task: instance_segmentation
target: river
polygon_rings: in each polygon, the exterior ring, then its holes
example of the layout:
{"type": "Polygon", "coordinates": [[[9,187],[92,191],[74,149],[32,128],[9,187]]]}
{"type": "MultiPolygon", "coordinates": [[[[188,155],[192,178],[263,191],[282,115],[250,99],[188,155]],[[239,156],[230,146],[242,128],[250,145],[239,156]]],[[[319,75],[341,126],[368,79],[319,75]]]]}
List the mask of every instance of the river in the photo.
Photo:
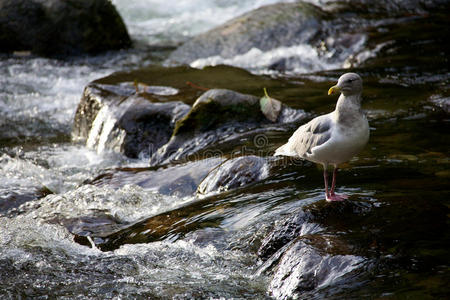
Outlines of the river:
{"type": "MultiPolygon", "coordinates": [[[[278,163],[254,182],[200,196],[191,191],[164,192],[161,182],[194,171],[199,178],[230,158],[230,147],[242,155],[254,155],[270,162],[273,150],[289,137],[295,127],[269,128],[263,135],[240,138],[225,147],[198,159],[151,169],[146,155],[131,158],[110,150],[100,150],[72,141],[73,120],[85,86],[90,82],[113,73],[164,65],[171,52],[180,44],[243,13],[268,4],[293,1],[260,0],[231,1],[113,0],[128,28],[136,48],[65,60],[28,56],[0,55],[0,298],[124,299],[144,298],[153,299],[258,299],[283,298],[295,295],[295,290],[279,278],[283,265],[273,269],[278,260],[266,260],[257,255],[266,237],[284,221],[312,210],[313,218],[303,223],[301,233],[308,249],[328,248],[327,254],[307,252],[304,257],[318,258],[316,272],[325,272],[311,290],[307,287],[297,295],[307,299],[392,298],[428,299],[441,298],[448,293],[449,267],[448,263],[449,131],[448,105],[450,72],[441,62],[431,63],[433,54],[426,54],[423,62],[404,60],[411,65],[387,67],[366,65],[358,70],[365,82],[364,105],[371,125],[371,140],[363,152],[343,167],[340,191],[351,194],[351,204],[329,211],[323,200],[321,170],[312,164],[303,162],[278,163]],[[76,240],[75,236],[87,236],[86,232],[114,232],[122,228],[144,234],[153,223],[169,229],[143,243],[118,242],[105,251],[76,240]],[[151,180],[139,185],[135,179],[118,184],[95,179],[109,172],[127,178],[129,170],[151,180]]],[[[200,87],[212,84],[260,96],[264,86],[286,105],[316,115],[332,111],[335,99],[327,98],[325,92],[344,70],[346,54],[330,60],[309,45],[298,45],[264,52],[255,50],[232,58],[206,57],[193,62],[190,67],[214,66],[209,74],[196,77],[187,71],[186,82],[193,76],[200,87]],[[293,57],[294,53],[307,61],[285,73],[269,68],[277,58],[293,57]],[[219,64],[229,64],[251,72],[224,67],[219,64]]],[[[294,266],[306,272],[308,268],[306,261],[304,267],[294,266]]],[[[174,88],[169,79],[163,86],[174,88]]],[[[374,50],[365,56],[377,55],[374,50]]]]}

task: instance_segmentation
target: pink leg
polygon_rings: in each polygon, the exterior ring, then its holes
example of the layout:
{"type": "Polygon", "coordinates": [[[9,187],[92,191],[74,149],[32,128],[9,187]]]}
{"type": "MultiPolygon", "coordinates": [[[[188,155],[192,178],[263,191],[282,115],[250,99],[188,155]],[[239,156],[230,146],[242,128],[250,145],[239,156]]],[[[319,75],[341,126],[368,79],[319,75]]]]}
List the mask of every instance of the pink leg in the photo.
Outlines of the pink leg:
{"type": "Polygon", "coordinates": [[[342,201],[348,199],[348,196],[346,195],[341,195],[335,194],[336,176],[338,167],[337,169],[336,165],[333,171],[332,185],[331,190],[329,194],[329,197],[327,197],[327,201],[342,201]]]}
{"type": "Polygon", "coordinates": [[[328,188],[328,179],[327,168],[328,167],[324,166],[324,172],[323,172],[325,187],[326,197],[327,201],[330,196],[330,194],[328,188]]]}

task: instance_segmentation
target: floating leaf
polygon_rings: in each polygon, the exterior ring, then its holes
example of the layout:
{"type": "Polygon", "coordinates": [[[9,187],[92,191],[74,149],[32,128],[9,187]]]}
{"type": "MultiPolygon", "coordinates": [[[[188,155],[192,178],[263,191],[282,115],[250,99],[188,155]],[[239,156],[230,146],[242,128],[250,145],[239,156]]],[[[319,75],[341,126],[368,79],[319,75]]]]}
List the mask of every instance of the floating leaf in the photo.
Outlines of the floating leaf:
{"type": "Polygon", "coordinates": [[[260,105],[262,113],[264,114],[266,118],[275,123],[277,119],[282,107],[282,103],[280,101],[270,97],[267,92],[266,88],[264,88],[265,97],[264,95],[260,100],[260,105]]]}

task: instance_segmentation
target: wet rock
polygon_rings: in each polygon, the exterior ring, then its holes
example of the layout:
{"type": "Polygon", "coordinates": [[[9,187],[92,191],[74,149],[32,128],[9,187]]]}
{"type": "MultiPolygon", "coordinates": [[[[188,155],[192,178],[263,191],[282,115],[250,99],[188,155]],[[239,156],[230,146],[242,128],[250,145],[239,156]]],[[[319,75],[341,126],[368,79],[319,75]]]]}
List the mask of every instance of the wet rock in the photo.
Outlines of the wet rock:
{"type": "Polygon", "coordinates": [[[324,226],[333,225],[338,227],[341,219],[347,220],[353,217],[360,218],[370,211],[371,205],[361,202],[348,201],[336,202],[319,201],[306,206],[302,209],[287,218],[276,223],[273,229],[263,240],[257,254],[263,260],[267,260],[281,249],[300,236],[315,234],[324,230],[324,226]]]}
{"type": "Polygon", "coordinates": [[[440,108],[446,112],[446,113],[450,113],[450,97],[434,96],[429,100],[434,104],[434,105],[440,108]]]}
{"type": "MultiPolygon", "coordinates": [[[[273,123],[265,118],[260,109],[259,98],[251,95],[243,94],[234,91],[222,89],[213,89],[206,92],[197,99],[189,113],[177,122],[172,136],[168,143],[159,149],[157,153],[152,157],[150,163],[154,165],[179,160],[185,159],[189,157],[197,159],[209,154],[204,152],[211,148],[217,149],[217,145],[225,141],[230,142],[229,137],[233,136],[233,140],[239,139],[242,135],[258,128],[270,126],[273,123]]],[[[287,122],[297,122],[307,116],[303,111],[291,109],[283,105],[282,110],[277,121],[277,125],[287,122]]],[[[219,156],[224,154],[221,150],[217,150],[219,156]]]]}
{"type": "Polygon", "coordinates": [[[18,213],[18,209],[22,204],[42,198],[53,193],[46,187],[44,186],[40,188],[29,188],[25,190],[21,189],[17,189],[13,191],[5,193],[5,192],[0,193],[0,216],[7,215],[13,215],[18,213]]]}
{"type": "Polygon", "coordinates": [[[222,25],[203,34],[197,36],[184,44],[171,54],[170,59],[177,62],[189,64],[197,59],[215,56],[220,56],[224,58],[228,58],[245,53],[255,48],[265,51],[282,46],[290,46],[310,42],[320,34],[321,28],[320,23],[326,15],[321,9],[313,5],[299,2],[301,3],[284,3],[271,5],[260,8],[236,18],[222,25]]]}
{"type": "Polygon", "coordinates": [[[272,231],[264,238],[260,247],[257,253],[259,257],[263,260],[267,260],[274,254],[287,244],[298,237],[300,235],[317,231],[317,228],[313,228],[316,226],[310,226],[310,223],[307,221],[311,218],[310,214],[304,212],[304,211],[300,211],[294,214],[285,220],[277,223],[272,231]]]}
{"type": "Polygon", "coordinates": [[[263,179],[267,177],[269,169],[267,162],[264,158],[255,156],[245,156],[228,160],[211,171],[202,181],[198,187],[197,193],[204,195],[213,192],[219,192],[240,187],[263,179]]]}
{"type": "Polygon", "coordinates": [[[337,219],[348,218],[355,214],[359,217],[369,209],[360,203],[354,203],[350,201],[331,203],[324,201],[319,201],[305,207],[287,218],[276,223],[273,229],[263,240],[257,254],[264,262],[259,268],[258,273],[274,274],[268,288],[270,292],[276,299],[285,299],[309,297],[309,291],[316,291],[330,285],[336,286],[338,282],[345,280],[347,275],[360,266],[364,258],[353,255],[353,247],[334,234],[329,234],[327,227],[331,224],[335,226],[339,225],[337,219]]]}
{"type": "MultiPolygon", "coordinates": [[[[272,86],[277,82],[265,77],[255,76],[241,69],[222,66],[201,70],[184,67],[167,68],[161,67],[151,67],[125,73],[119,72],[91,83],[86,88],[76,113],[72,135],[73,140],[82,142],[99,152],[107,149],[121,152],[130,157],[144,156],[150,158],[150,165],[155,166],[177,161],[196,160],[225,155],[241,145],[243,139],[248,139],[257,134],[263,134],[268,130],[286,130],[286,124],[297,125],[308,116],[303,110],[294,109],[282,104],[281,110],[275,122],[269,121],[261,112],[259,97],[226,89],[212,89],[204,92],[186,83],[188,79],[193,79],[199,86],[210,86],[214,80],[233,87],[242,85],[242,80],[254,86],[252,90],[262,93],[261,84],[272,86]],[[184,103],[193,103],[192,108],[184,103]],[[133,82],[139,82],[137,89],[133,82]]],[[[264,145],[255,145],[260,148],[267,145],[267,139],[264,145]]]]}
{"type": "Polygon", "coordinates": [[[298,240],[290,246],[282,256],[280,262],[277,267],[272,280],[269,285],[268,290],[276,299],[284,299],[301,298],[304,293],[311,290],[316,290],[331,285],[335,285],[345,277],[349,273],[357,268],[359,263],[364,259],[353,255],[334,255],[322,254],[320,251],[301,240],[298,240]]]}
{"type": "Polygon", "coordinates": [[[224,160],[221,158],[210,158],[196,161],[185,164],[177,164],[173,166],[166,166],[158,168],[121,168],[106,172],[98,176],[91,181],[85,183],[91,184],[97,186],[104,186],[120,188],[128,184],[132,184],[137,185],[146,190],[152,191],[156,191],[161,194],[182,197],[194,195],[199,184],[208,173],[224,160]]]}
{"type": "Polygon", "coordinates": [[[359,66],[377,69],[383,68],[387,74],[392,74],[393,79],[400,80],[406,86],[417,84],[432,83],[441,84],[447,71],[448,60],[444,54],[450,51],[450,44],[446,38],[450,32],[450,22],[445,12],[450,8],[450,2],[440,4],[436,1],[439,5],[427,12],[423,10],[427,5],[419,5],[417,15],[410,15],[415,12],[403,11],[403,14],[397,14],[395,21],[387,19],[379,21],[377,25],[370,26],[365,29],[369,37],[364,50],[356,54],[353,58],[359,66]],[[443,55],[430,55],[430,53],[439,53],[443,55]],[[417,32],[410,36],[409,32],[417,32]]]}
{"type": "Polygon", "coordinates": [[[251,69],[260,68],[281,71],[294,71],[303,73],[320,70],[365,66],[366,61],[372,61],[370,65],[388,65],[394,60],[398,66],[407,66],[418,57],[426,61],[423,65],[431,63],[435,66],[447,65],[444,47],[448,51],[448,44],[442,31],[448,28],[448,19],[444,12],[449,10],[449,1],[439,0],[432,1],[422,0],[388,1],[360,0],[358,1],[327,1],[319,7],[309,3],[298,2],[292,3],[279,3],[262,7],[247,13],[209,31],[199,35],[188,41],[171,54],[169,62],[188,64],[198,67],[222,63],[240,66],[251,69]],[[430,56],[431,60],[425,59],[428,53],[442,53],[435,63],[436,56],[430,56]],[[416,25],[411,23],[417,23],[417,34],[413,38],[409,33],[416,25]],[[252,59],[256,60],[250,64],[246,62],[252,59]],[[418,42],[411,43],[411,38],[418,42]]]}
{"type": "Polygon", "coordinates": [[[381,16],[386,17],[403,16],[411,14],[419,14],[442,9],[446,7],[448,1],[444,0],[401,0],[397,1],[383,0],[379,1],[375,0],[358,0],[349,2],[336,0],[337,1],[329,1],[327,11],[333,11],[335,14],[343,11],[348,11],[351,6],[353,8],[353,12],[360,13],[370,13],[372,18],[380,18],[381,16]]]}
{"type": "Polygon", "coordinates": [[[48,0],[44,1],[36,0],[0,0],[0,52],[10,52],[24,50],[40,55],[73,55],[99,52],[130,47],[131,41],[123,21],[111,2],[106,0],[72,0],[68,1],[56,0],[48,0]]]}
{"type": "Polygon", "coordinates": [[[87,146],[101,152],[106,149],[110,149],[121,152],[130,157],[136,157],[140,155],[151,156],[156,150],[167,142],[172,134],[175,122],[188,112],[191,107],[181,102],[153,103],[142,97],[134,95],[134,90],[124,89],[117,91],[118,87],[92,83],[86,87],[76,113],[72,135],[73,140],[77,141],[86,142],[87,146]]]}
{"type": "Polygon", "coordinates": [[[96,233],[92,233],[92,239],[97,247],[103,251],[110,251],[116,249],[125,244],[148,243],[167,239],[174,241],[182,237],[186,234],[204,228],[210,228],[217,227],[220,223],[221,215],[217,214],[217,210],[228,205],[219,203],[213,199],[209,198],[187,204],[187,205],[159,214],[138,222],[125,226],[121,229],[114,232],[96,233]]]}
{"type": "Polygon", "coordinates": [[[86,243],[87,238],[85,237],[88,235],[101,233],[106,231],[110,231],[112,232],[121,228],[125,224],[119,220],[111,215],[99,212],[95,215],[89,216],[83,216],[75,218],[56,218],[48,220],[49,223],[60,224],[67,228],[74,236],[75,241],[87,246],[91,246],[90,242],[86,243]]]}
{"type": "Polygon", "coordinates": [[[192,107],[191,111],[182,119],[178,122],[174,132],[174,136],[193,131],[194,133],[203,132],[227,123],[234,122],[260,122],[264,121],[264,117],[260,110],[259,101],[257,97],[251,95],[243,94],[234,91],[223,89],[213,89],[206,92],[197,99],[192,107]]]}
{"type": "Polygon", "coordinates": [[[306,210],[312,215],[312,219],[316,222],[323,224],[332,225],[339,225],[344,216],[347,220],[348,219],[355,217],[359,218],[367,213],[372,209],[372,205],[370,203],[347,200],[348,201],[336,202],[319,201],[305,207],[306,210]]]}

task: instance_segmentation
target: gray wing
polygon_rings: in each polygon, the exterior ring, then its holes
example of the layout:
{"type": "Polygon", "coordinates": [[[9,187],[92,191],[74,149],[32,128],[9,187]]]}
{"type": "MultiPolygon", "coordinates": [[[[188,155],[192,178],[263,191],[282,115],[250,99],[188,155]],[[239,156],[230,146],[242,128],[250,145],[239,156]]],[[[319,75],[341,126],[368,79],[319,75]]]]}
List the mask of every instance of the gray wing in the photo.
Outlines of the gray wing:
{"type": "Polygon", "coordinates": [[[294,132],[293,136],[289,139],[288,143],[291,150],[301,157],[306,157],[312,154],[312,149],[325,143],[331,138],[331,129],[332,121],[329,114],[321,116],[315,118],[309,122],[303,125],[294,132]]]}

